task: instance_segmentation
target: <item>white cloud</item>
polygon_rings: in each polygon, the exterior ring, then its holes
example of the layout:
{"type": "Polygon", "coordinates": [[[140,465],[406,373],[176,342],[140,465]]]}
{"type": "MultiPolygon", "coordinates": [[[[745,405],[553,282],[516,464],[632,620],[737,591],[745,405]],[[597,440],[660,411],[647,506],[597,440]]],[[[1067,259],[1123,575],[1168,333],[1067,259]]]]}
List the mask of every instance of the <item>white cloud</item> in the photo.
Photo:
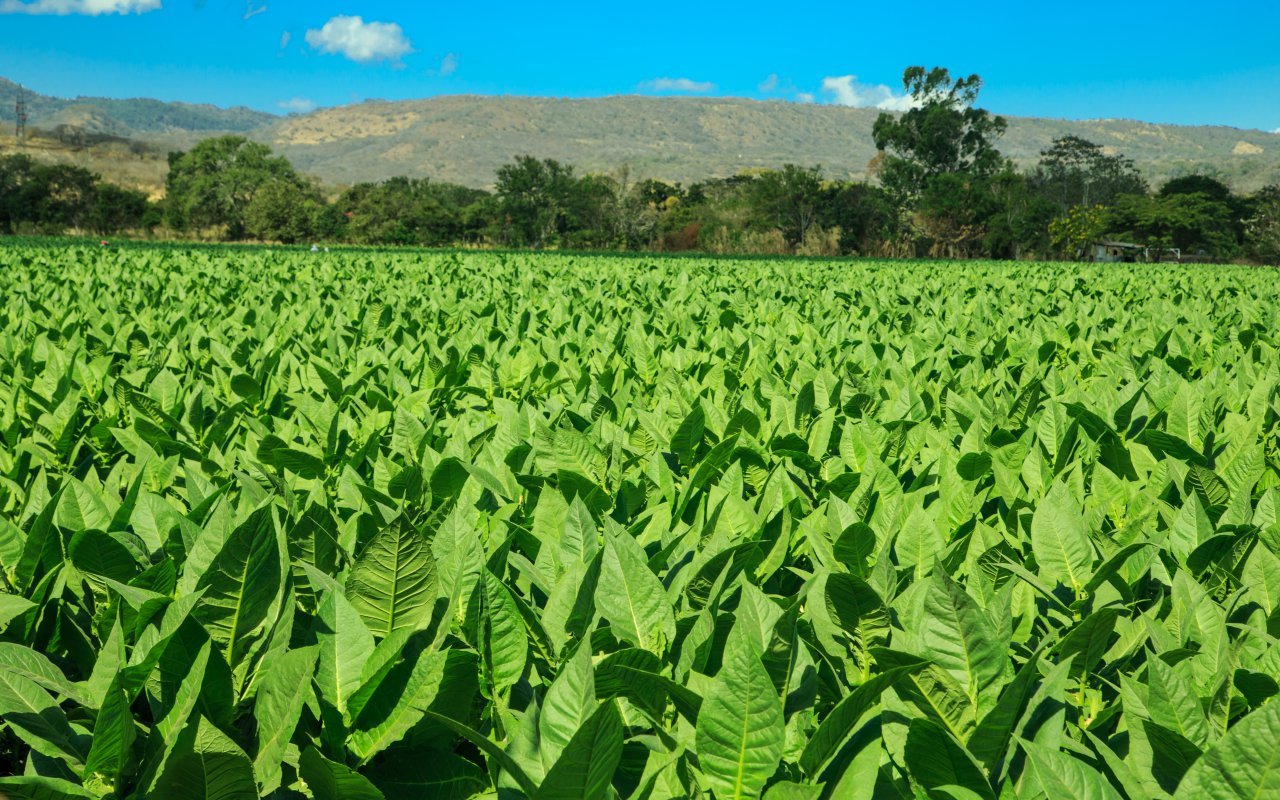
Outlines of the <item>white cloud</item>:
{"type": "Polygon", "coordinates": [[[643,82],[637,86],[641,91],[660,92],[706,93],[715,90],[716,84],[709,82],[692,80],[687,78],[674,78],[664,77],[643,82]]]}
{"type": "Polygon", "coordinates": [[[1280,135],[1280,128],[1278,128],[1271,132],[1274,134],[1280,135]]]}
{"type": "Polygon", "coordinates": [[[453,53],[449,53],[442,58],[437,74],[441,77],[449,77],[456,73],[458,66],[458,59],[457,55],[453,53]]]}
{"type": "Polygon", "coordinates": [[[93,16],[115,14],[143,13],[159,9],[162,5],[160,0],[0,0],[0,14],[65,15],[86,15],[93,16]]]}
{"type": "Polygon", "coordinates": [[[412,52],[412,46],[397,23],[366,22],[359,16],[339,16],[332,17],[322,28],[307,30],[305,38],[311,47],[323,53],[340,54],[358,63],[370,63],[384,60],[398,62],[401,57],[412,52]]]}
{"type": "Polygon", "coordinates": [[[905,95],[895,95],[887,85],[871,85],[859,83],[855,75],[847,75],[836,77],[825,77],[822,84],[823,95],[830,103],[858,108],[876,108],[889,111],[906,111],[918,105],[914,99],[905,95]]]}
{"type": "Polygon", "coordinates": [[[284,31],[281,36],[280,43],[280,49],[284,50],[283,49],[287,48],[291,40],[292,36],[291,31],[284,31]]]}
{"type": "Polygon", "coordinates": [[[775,73],[768,76],[764,81],[759,84],[758,90],[763,93],[769,93],[775,91],[778,87],[780,83],[779,76],[775,73]]]}
{"type": "Polygon", "coordinates": [[[812,93],[804,92],[800,92],[795,97],[796,101],[802,103],[812,103],[816,102],[816,98],[812,93]]]}
{"type": "Polygon", "coordinates": [[[313,100],[297,97],[277,103],[277,106],[288,113],[294,113],[305,114],[315,109],[317,105],[313,100]]]}
{"type": "Polygon", "coordinates": [[[266,12],[268,8],[267,4],[260,5],[256,5],[251,0],[246,5],[246,9],[243,16],[243,19],[247,20],[266,12]]]}

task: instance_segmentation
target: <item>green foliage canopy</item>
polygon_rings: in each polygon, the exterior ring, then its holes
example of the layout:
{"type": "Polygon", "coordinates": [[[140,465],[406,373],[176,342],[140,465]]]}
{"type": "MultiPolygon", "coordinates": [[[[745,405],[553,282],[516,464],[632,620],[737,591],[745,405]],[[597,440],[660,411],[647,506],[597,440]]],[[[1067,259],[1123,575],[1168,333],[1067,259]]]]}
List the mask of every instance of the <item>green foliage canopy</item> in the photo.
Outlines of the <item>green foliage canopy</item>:
{"type": "Polygon", "coordinates": [[[0,434],[0,792],[9,797],[538,798],[1043,797],[1259,798],[1276,793],[1280,589],[1280,286],[1260,269],[666,259],[557,255],[0,247],[0,434]]]}

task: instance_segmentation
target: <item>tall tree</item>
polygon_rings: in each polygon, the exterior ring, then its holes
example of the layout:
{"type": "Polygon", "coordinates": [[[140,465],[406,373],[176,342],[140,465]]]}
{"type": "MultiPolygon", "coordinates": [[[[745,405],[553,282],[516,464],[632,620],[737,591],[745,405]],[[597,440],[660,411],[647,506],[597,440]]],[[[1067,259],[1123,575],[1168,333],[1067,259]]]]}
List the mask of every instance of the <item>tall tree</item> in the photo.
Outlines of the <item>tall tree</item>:
{"type": "Polygon", "coordinates": [[[817,221],[819,206],[822,201],[823,186],[819,167],[806,168],[787,163],[781,170],[769,170],[758,175],[749,185],[748,198],[753,214],[765,224],[781,232],[788,245],[794,247],[803,242],[807,233],[817,221]]]}
{"type": "Polygon", "coordinates": [[[323,203],[318,191],[293,182],[283,181],[274,181],[266,184],[257,191],[248,206],[245,216],[246,231],[257,239],[292,244],[311,239],[316,231],[316,221],[323,203]]]}
{"type": "Polygon", "coordinates": [[[1239,245],[1234,228],[1234,215],[1229,205],[1200,192],[1162,196],[1122,195],[1109,211],[1111,230],[1151,246],[1172,247],[1180,249],[1184,255],[1202,252],[1210,255],[1226,257],[1236,255],[1239,245]]]}
{"type": "Polygon", "coordinates": [[[178,229],[223,227],[228,238],[241,239],[248,233],[247,216],[249,208],[255,197],[266,185],[284,183],[303,188],[305,183],[286,158],[274,155],[268,146],[238,136],[226,136],[202,141],[188,152],[171,153],[169,157],[170,170],[166,183],[169,222],[178,229]]]}
{"type": "Polygon", "coordinates": [[[551,159],[540,160],[528,155],[520,156],[512,163],[499,168],[497,173],[496,192],[499,198],[505,236],[508,244],[541,247],[556,243],[566,227],[566,215],[573,201],[576,184],[572,167],[551,159]]]}
{"type": "Polygon", "coordinates": [[[1252,214],[1247,223],[1247,242],[1252,255],[1267,263],[1280,266],[1280,184],[1268,186],[1252,197],[1252,214]]]}
{"type": "Polygon", "coordinates": [[[24,154],[0,157],[0,233],[17,232],[25,226],[45,234],[57,234],[69,229],[86,229],[95,205],[99,184],[99,176],[81,167],[59,164],[40,164],[24,154]]]}
{"type": "Polygon", "coordinates": [[[1003,167],[1004,161],[994,144],[1007,128],[1006,120],[974,106],[983,83],[978,75],[953,79],[947,69],[914,66],[904,71],[903,84],[910,98],[911,108],[900,115],[881,113],[874,124],[873,135],[877,149],[884,154],[879,168],[882,185],[904,205],[909,205],[923,194],[931,180],[944,175],[990,177],[1003,167]]]}
{"type": "Polygon", "coordinates": [[[1212,200],[1220,202],[1229,202],[1232,196],[1231,188],[1220,180],[1211,176],[1200,174],[1191,174],[1170,179],[1160,187],[1159,194],[1164,197],[1180,195],[1202,194],[1212,200]]]}
{"type": "Polygon", "coordinates": [[[1241,195],[1234,194],[1227,184],[1213,176],[1200,174],[1191,174],[1170,179],[1159,190],[1160,197],[1165,198],[1183,197],[1197,195],[1208,200],[1225,205],[1230,211],[1230,232],[1238,245],[1244,245],[1248,221],[1254,212],[1252,199],[1241,195]]]}
{"type": "Polygon", "coordinates": [[[0,234],[16,233],[21,223],[27,220],[30,206],[25,195],[29,190],[36,163],[25,153],[7,156],[0,156],[0,234]]]}
{"type": "Polygon", "coordinates": [[[882,253],[884,244],[892,239],[898,221],[893,204],[884,189],[868,183],[833,182],[824,186],[818,213],[819,224],[829,230],[840,229],[840,248],[842,252],[869,255],[882,253]]]}
{"type": "Polygon", "coordinates": [[[467,221],[471,208],[487,196],[485,192],[452,184],[402,177],[396,177],[379,184],[365,183],[352,186],[337,200],[337,206],[348,221],[347,231],[353,241],[363,244],[394,244],[435,246],[462,242],[471,237],[474,231],[467,221]]]}
{"type": "Polygon", "coordinates": [[[89,225],[96,234],[109,235],[124,230],[142,227],[151,206],[145,194],[139,191],[123,188],[107,183],[97,185],[94,203],[89,215],[89,225]]]}
{"type": "Polygon", "coordinates": [[[1108,154],[1102,146],[1077,136],[1069,135],[1055,139],[1051,146],[1042,152],[1037,166],[1030,176],[1031,186],[1042,196],[1064,211],[1076,206],[1111,205],[1120,194],[1147,194],[1148,187],[1131,160],[1119,155],[1108,154]]]}

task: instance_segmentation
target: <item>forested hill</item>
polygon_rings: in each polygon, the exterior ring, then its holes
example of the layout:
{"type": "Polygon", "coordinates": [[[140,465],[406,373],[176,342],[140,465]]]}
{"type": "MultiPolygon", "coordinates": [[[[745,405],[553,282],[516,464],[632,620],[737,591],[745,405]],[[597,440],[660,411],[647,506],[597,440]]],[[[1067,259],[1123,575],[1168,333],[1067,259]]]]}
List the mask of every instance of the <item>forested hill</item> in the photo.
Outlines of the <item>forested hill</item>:
{"type": "MultiPolygon", "coordinates": [[[[244,108],[228,108],[140,99],[81,98],[65,100],[37,94],[29,96],[30,126],[47,130],[63,124],[97,133],[182,146],[217,132],[238,132],[267,143],[325,183],[338,184],[403,175],[430,177],[480,187],[492,185],[496,169],[520,153],[558,159],[588,171],[611,171],[628,164],[635,175],[685,182],[787,163],[821,165],[830,177],[862,178],[875,152],[870,132],[877,110],[727,98],[660,98],[625,96],[585,99],[558,99],[493,96],[451,96],[399,102],[370,102],[284,117],[244,108]]],[[[1000,149],[1024,167],[1056,137],[1072,133],[1132,158],[1151,183],[1189,172],[1213,173],[1243,193],[1280,181],[1280,135],[1222,127],[1187,127],[1118,120],[1088,121],[1012,118],[1000,149]]],[[[16,85],[0,78],[0,122],[12,125],[16,85]]],[[[111,166],[93,165],[111,178],[111,166]]]]}
{"type": "MultiPolygon", "coordinates": [[[[747,168],[775,168],[784,163],[820,164],[831,177],[862,178],[876,153],[870,130],[879,111],[824,105],[738,99],[614,97],[575,100],[514,97],[451,96],[425,100],[363,104],[323,110],[278,121],[263,131],[274,148],[290,157],[301,169],[341,182],[414,172],[475,186],[491,184],[496,168],[522,152],[553,158],[590,170],[609,170],[626,163],[642,175],[687,182],[711,176],[728,176],[747,168]]],[[[1116,120],[1072,122],[1058,120],[1013,118],[1000,149],[1025,167],[1056,137],[1074,133],[1134,159],[1142,173],[1154,183],[1188,172],[1213,172],[1242,192],[1280,181],[1280,135],[1222,127],[1185,127],[1116,120]]]]}
{"type": "MultiPolygon", "coordinates": [[[[262,127],[277,120],[275,115],[242,107],[226,109],[210,105],[169,102],[143,98],[121,99],[95,97],[57,98],[33,92],[28,88],[26,95],[30,126],[43,129],[52,129],[60,125],[79,127],[88,133],[139,139],[169,134],[197,134],[207,132],[248,132],[262,127]]],[[[0,119],[7,127],[13,124],[19,85],[0,77],[0,119]]]]}

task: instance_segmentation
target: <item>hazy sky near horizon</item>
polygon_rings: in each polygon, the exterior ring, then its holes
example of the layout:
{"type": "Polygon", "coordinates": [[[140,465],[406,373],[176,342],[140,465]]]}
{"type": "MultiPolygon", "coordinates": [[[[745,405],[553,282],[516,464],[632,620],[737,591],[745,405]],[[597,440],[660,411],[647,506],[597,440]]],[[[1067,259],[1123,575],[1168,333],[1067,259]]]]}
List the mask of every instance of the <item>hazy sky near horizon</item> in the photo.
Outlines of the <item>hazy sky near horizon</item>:
{"type": "Polygon", "coordinates": [[[965,4],[936,2],[682,3],[513,3],[284,2],[280,0],[0,0],[0,74],[47,95],[143,97],[252,107],[282,113],[376,98],[395,100],[445,94],[511,94],[577,97],[622,94],[733,96],[901,108],[900,74],[910,64],[947,66],[957,74],[979,73],[986,83],[980,104],[1004,115],[1126,119],[1280,130],[1280,3],[1270,0],[1045,3],[1005,2],[965,4]]]}

